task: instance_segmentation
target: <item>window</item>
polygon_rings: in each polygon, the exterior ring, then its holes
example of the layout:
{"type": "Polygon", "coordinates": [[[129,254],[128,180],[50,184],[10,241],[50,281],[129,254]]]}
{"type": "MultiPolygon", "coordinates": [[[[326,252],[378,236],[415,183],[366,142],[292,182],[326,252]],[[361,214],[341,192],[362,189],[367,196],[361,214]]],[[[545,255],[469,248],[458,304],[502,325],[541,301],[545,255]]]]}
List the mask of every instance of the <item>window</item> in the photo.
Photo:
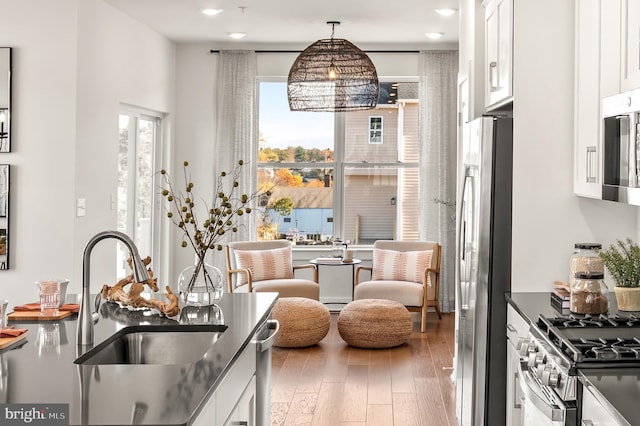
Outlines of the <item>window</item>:
{"type": "Polygon", "coordinates": [[[383,130],[382,123],[383,117],[379,116],[370,116],[369,119],[369,144],[383,144],[383,130]]]}
{"type": "MultiPolygon", "coordinates": [[[[129,235],[135,243],[142,257],[149,255],[153,258],[158,258],[152,251],[154,236],[154,225],[155,186],[154,182],[155,164],[155,154],[160,143],[161,118],[158,116],[146,115],[136,111],[122,111],[119,116],[119,143],[117,209],[117,230],[129,235]]],[[[129,256],[128,249],[119,243],[117,259],[117,277],[127,276],[129,270],[126,261],[129,256]]]]}
{"type": "Polygon", "coordinates": [[[357,244],[368,244],[378,239],[394,239],[416,240],[418,236],[418,199],[420,176],[418,165],[418,118],[417,81],[385,83],[395,94],[390,103],[388,91],[381,90],[381,99],[376,109],[343,113],[292,112],[288,109],[286,82],[259,81],[259,138],[258,179],[260,188],[273,187],[271,197],[263,205],[258,231],[259,238],[266,239],[294,236],[298,239],[297,244],[328,244],[336,237],[357,244]],[[382,92],[386,94],[382,103],[382,92]]]}

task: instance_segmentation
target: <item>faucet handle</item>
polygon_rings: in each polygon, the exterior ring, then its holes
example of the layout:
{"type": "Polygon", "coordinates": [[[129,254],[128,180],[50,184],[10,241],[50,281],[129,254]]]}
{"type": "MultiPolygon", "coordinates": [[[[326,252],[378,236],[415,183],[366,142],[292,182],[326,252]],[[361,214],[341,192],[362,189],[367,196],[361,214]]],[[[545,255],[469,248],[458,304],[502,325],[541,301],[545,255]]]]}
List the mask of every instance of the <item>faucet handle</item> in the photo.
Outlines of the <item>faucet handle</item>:
{"type": "Polygon", "coordinates": [[[92,319],[94,324],[98,322],[99,318],[99,314],[98,314],[101,303],[102,297],[101,293],[98,293],[95,298],[94,301],[94,306],[95,310],[92,314],[92,319]]]}

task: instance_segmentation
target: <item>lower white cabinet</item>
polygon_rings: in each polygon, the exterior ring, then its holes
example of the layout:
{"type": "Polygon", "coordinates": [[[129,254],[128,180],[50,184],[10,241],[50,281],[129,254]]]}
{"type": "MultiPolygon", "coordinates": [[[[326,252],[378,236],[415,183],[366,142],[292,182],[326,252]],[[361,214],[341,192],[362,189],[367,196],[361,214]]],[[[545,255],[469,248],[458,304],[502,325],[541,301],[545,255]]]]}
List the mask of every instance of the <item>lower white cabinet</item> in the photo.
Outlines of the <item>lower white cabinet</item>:
{"type": "Polygon", "coordinates": [[[227,420],[224,424],[224,426],[255,426],[256,422],[256,390],[255,375],[247,386],[240,399],[227,420]]]}
{"type": "Polygon", "coordinates": [[[255,380],[256,370],[256,349],[254,344],[248,344],[225,375],[220,384],[191,425],[196,426],[229,425],[244,425],[251,426],[255,425],[255,402],[256,384],[255,380]]]}
{"type": "Polygon", "coordinates": [[[591,391],[588,386],[584,386],[584,389],[582,401],[582,426],[618,426],[620,425],[611,415],[591,391]]]}

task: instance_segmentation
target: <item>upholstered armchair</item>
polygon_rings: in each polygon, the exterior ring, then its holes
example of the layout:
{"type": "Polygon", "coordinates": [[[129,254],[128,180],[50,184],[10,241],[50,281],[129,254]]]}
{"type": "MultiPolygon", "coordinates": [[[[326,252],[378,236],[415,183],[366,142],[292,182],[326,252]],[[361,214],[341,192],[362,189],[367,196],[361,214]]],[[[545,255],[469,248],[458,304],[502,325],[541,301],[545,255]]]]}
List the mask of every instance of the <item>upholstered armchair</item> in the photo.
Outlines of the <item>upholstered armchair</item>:
{"type": "Polygon", "coordinates": [[[302,297],[319,300],[318,274],[315,265],[307,264],[294,266],[292,259],[292,249],[291,242],[287,240],[270,240],[272,241],[236,242],[226,244],[226,256],[228,289],[229,293],[238,292],[278,292],[280,297],[302,297]],[[301,269],[313,269],[313,280],[296,278],[295,272],[301,269]]]}
{"type": "Polygon", "coordinates": [[[361,299],[385,299],[397,301],[406,306],[409,311],[421,312],[421,332],[425,332],[426,327],[427,309],[433,305],[440,319],[441,315],[438,300],[440,263],[441,263],[441,247],[439,243],[435,242],[401,241],[380,241],[375,242],[373,248],[373,259],[372,266],[359,266],[356,270],[354,300],[361,299]],[[370,281],[361,281],[360,277],[361,271],[370,271],[370,281]]]}

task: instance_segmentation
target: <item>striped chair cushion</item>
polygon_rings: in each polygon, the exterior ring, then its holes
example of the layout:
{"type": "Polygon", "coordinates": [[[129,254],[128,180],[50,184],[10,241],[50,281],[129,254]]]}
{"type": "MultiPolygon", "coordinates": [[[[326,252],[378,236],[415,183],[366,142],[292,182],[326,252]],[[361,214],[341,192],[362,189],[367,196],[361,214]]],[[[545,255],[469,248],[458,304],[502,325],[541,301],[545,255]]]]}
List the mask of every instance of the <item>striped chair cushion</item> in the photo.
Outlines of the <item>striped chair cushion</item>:
{"type": "MultiPolygon", "coordinates": [[[[265,250],[234,250],[237,269],[250,269],[253,281],[260,281],[273,279],[294,278],[292,258],[292,251],[290,247],[265,250]]],[[[237,274],[238,281],[235,285],[240,286],[247,283],[246,274],[237,274]]]]}
{"type": "MultiPolygon", "coordinates": [[[[373,253],[373,263],[372,280],[406,281],[419,283],[423,282],[424,272],[431,264],[433,250],[415,251],[397,251],[374,248],[373,253]]],[[[430,276],[427,279],[427,285],[430,286],[430,276]]]]}

